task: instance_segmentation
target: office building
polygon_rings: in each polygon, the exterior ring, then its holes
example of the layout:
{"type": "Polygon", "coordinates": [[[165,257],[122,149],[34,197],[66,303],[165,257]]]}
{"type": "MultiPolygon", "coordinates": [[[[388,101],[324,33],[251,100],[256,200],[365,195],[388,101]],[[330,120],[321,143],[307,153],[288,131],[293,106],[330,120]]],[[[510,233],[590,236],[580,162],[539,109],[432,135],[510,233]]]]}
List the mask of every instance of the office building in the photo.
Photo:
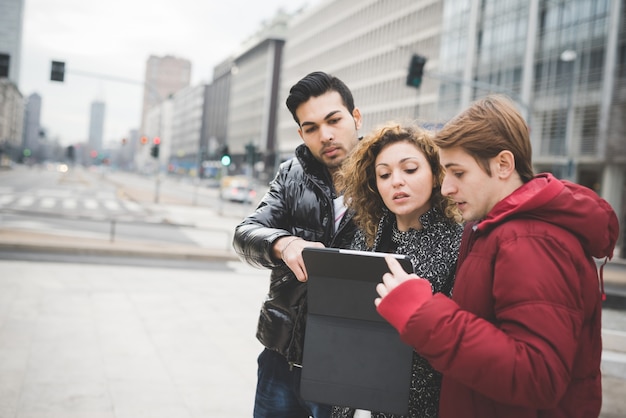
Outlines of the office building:
{"type": "Polygon", "coordinates": [[[6,79],[0,79],[0,164],[5,165],[9,160],[16,161],[23,159],[22,141],[24,116],[24,98],[14,83],[6,79]]]}
{"type": "Polygon", "coordinates": [[[230,78],[230,92],[227,129],[228,133],[228,146],[233,161],[229,167],[230,171],[240,174],[247,174],[256,178],[261,177],[265,180],[274,173],[276,156],[276,132],[279,84],[286,27],[290,16],[279,10],[272,20],[267,23],[242,46],[241,51],[233,59],[230,78]]]}
{"type": "Polygon", "coordinates": [[[198,176],[198,169],[202,159],[200,154],[203,122],[204,118],[204,104],[207,86],[203,83],[199,85],[182,89],[172,96],[172,116],[171,137],[163,137],[162,143],[166,142],[169,149],[169,163],[174,171],[183,174],[188,174],[194,177],[198,176]]]}
{"type": "Polygon", "coordinates": [[[309,72],[320,70],[333,74],[343,80],[352,90],[356,104],[362,112],[363,122],[361,133],[365,134],[381,123],[391,119],[402,121],[437,121],[438,80],[425,81],[419,90],[406,85],[407,71],[412,55],[418,52],[427,58],[426,69],[437,66],[440,45],[443,5],[441,1],[423,0],[353,2],[348,0],[327,0],[294,18],[289,25],[282,68],[278,133],[278,145],[282,159],[289,157],[301,140],[296,132],[297,126],[284,104],[290,87],[309,72]]]}
{"type": "Polygon", "coordinates": [[[90,110],[88,141],[88,148],[92,158],[96,158],[102,150],[103,144],[103,139],[105,115],[105,103],[101,101],[95,101],[91,103],[90,110]]]}
{"type": "Polygon", "coordinates": [[[37,154],[42,134],[42,129],[40,124],[42,101],[40,94],[34,93],[29,95],[26,101],[24,112],[23,141],[22,144],[25,149],[29,149],[33,154],[37,154]]]}
{"type": "Polygon", "coordinates": [[[7,78],[19,88],[22,40],[22,34],[24,6],[24,0],[0,0],[0,78],[7,78]]]}
{"type": "Polygon", "coordinates": [[[292,20],[289,26],[284,54],[280,92],[277,143],[282,158],[288,158],[300,141],[292,118],[284,106],[289,87],[311,71],[322,70],[336,75],[348,84],[364,117],[363,134],[386,120],[414,120],[432,127],[443,123],[474,100],[490,93],[504,93],[514,99],[530,125],[536,171],[549,171],[561,178],[573,180],[593,189],[610,202],[623,222],[626,218],[626,117],[626,12],[623,0],[424,0],[372,1],[326,0],[292,20]],[[407,86],[406,81],[409,60],[414,53],[426,58],[423,80],[419,88],[407,86]]]}
{"type": "Polygon", "coordinates": [[[148,134],[145,130],[146,116],[149,110],[156,106],[181,89],[189,86],[191,77],[191,62],[188,60],[171,56],[160,57],[151,55],[146,62],[146,70],[144,80],[144,87],[142,115],[140,135],[144,135],[148,134]]]}

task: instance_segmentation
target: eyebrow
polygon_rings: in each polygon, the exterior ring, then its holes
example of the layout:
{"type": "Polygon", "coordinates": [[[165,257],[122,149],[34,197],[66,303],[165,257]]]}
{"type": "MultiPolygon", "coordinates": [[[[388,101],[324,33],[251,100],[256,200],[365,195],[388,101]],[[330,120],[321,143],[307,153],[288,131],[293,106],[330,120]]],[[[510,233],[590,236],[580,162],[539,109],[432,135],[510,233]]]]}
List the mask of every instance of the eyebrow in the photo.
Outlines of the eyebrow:
{"type": "Polygon", "coordinates": [[[453,163],[449,163],[444,166],[444,168],[447,168],[445,169],[456,166],[461,166],[461,164],[452,162],[453,163]]]}
{"type": "MultiPolygon", "coordinates": [[[[330,118],[336,114],[341,112],[341,110],[336,110],[329,112],[324,118],[324,120],[326,120],[330,118]]],[[[300,127],[311,125],[316,125],[316,123],[308,121],[305,121],[301,123],[300,127]]]]}
{"type": "MultiPolygon", "coordinates": [[[[408,156],[410,157],[406,157],[400,160],[399,162],[402,163],[406,162],[408,160],[414,159],[418,159],[418,157],[412,156],[408,156]]],[[[382,165],[383,166],[387,166],[390,164],[386,163],[379,163],[374,166],[377,167],[382,165]]]]}

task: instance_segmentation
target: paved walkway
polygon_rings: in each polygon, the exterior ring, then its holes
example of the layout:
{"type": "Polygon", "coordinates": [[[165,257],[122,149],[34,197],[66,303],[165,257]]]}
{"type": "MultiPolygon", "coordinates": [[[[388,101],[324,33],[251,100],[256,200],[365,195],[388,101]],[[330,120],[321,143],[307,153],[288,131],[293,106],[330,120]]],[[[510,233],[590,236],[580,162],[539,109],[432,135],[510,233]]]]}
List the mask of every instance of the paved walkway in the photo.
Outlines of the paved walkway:
{"type": "MultiPolygon", "coordinates": [[[[195,225],[215,234],[213,239],[199,240],[193,245],[160,244],[103,238],[78,238],[69,231],[53,232],[0,228],[0,251],[28,250],[77,254],[100,254],[193,260],[226,260],[231,270],[216,275],[201,271],[133,267],[0,261],[0,417],[33,418],[125,418],[250,417],[254,386],[255,359],[261,347],[253,337],[260,304],[265,294],[267,272],[249,269],[239,262],[228,242],[240,217],[217,213],[207,213],[207,209],[181,205],[172,198],[161,204],[141,202],[153,211],[175,223],[195,225]]],[[[607,354],[603,359],[604,404],[602,418],[626,417],[626,372],[618,369],[626,364],[626,325],[622,328],[605,331],[604,338],[607,354]]],[[[604,270],[607,291],[620,293],[626,289],[626,275],[622,260],[615,259],[604,270]]],[[[621,312],[610,312],[620,322],[624,317],[621,312]]]]}

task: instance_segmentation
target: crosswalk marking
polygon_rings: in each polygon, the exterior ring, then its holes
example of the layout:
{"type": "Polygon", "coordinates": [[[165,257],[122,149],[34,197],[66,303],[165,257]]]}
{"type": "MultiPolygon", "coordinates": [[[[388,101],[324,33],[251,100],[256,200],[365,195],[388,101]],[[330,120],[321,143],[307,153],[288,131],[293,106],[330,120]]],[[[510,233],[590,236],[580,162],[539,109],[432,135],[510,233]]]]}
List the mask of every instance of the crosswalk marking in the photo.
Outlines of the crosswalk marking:
{"type": "Polygon", "coordinates": [[[84,204],[85,207],[90,210],[94,210],[98,208],[99,206],[99,204],[97,200],[93,199],[85,199],[83,204],[84,204]]]}
{"type": "Polygon", "coordinates": [[[101,192],[95,197],[78,197],[61,191],[57,193],[50,191],[46,194],[40,192],[33,194],[20,194],[16,193],[0,194],[0,209],[14,209],[34,211],[40,210],[48,212],[58,210],[79,212],[84,211],[90,212],[99,210],[114,213],[118,215],[122,213],[133,213],[138,215],[143,213],[143,207],[134,201],[120,200],[113,196],[107,192],[101,192]]]}
{"type": "Polygon", "coordinates": [[[30,196],[23,196],[22,198],[21,196],[17,202],[17,205],[23,207],[30,206],[34,203],[35,199],[34,197],[30,196]]]}
{"type": "Polygon", "coordinates": [[[104,202],[104,206],[109,210],[111,210],[116,211],[120,209],[120,205],[115,201],[111,200],[105,200],[104,202]]]}
{"type": "Polygon", "coordinates": [[[141,207],[140,205],[135,202],[131,201],[123,201],[124,205],[129,211],[134,211],[132,212],[139,211],[140,211],[141,207]]]}
{"type": "Polygon", "coordinates": [[[40,204],[41,207],[47,209],[53,208],[56,204],[56,202],[57,202],[55,198],[47,197],[41,199],[40,204]]]}
{"type": "Polygon", "coordinates": [[[5,205],[6,205],[14,200],[14,196],[8,195],[2,195],[4,196],[0,196],[0,205],[4,206],[5,205]]]}
{"type": "Polygon", "coordinates": [[[77,205],[77,203],[76,199],[67,198],[69,199],[63,199],[63,208],[69,210],[76,209],[77,205]]]}

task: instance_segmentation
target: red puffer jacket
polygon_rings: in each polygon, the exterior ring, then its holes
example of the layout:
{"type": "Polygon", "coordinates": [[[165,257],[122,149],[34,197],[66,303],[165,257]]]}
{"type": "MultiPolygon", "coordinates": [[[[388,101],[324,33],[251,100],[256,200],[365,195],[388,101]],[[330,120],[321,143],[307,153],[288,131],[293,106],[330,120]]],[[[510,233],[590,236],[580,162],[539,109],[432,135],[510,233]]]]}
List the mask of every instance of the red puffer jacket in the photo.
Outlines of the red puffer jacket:
{"type": "MultiPolygon", "coordinates": [[[[601,406],[601,294],[594,257],[611,257],[618,236],[618,220],[610,205],[589,189],[542,174],[521,187],[494,207],[485,220],[470,226],[473,230],[462,244],[452,300],[437,294],[415,311],[405,324],[395,324],[403,338],[443,374],[439,417],[521,418],[534,417],[598,417],[601,406]]],[[[383,309],[398,309],[398,290],[402,290],[404,301],[413,287],[408,280],[386,296],[383,309]]]]}

